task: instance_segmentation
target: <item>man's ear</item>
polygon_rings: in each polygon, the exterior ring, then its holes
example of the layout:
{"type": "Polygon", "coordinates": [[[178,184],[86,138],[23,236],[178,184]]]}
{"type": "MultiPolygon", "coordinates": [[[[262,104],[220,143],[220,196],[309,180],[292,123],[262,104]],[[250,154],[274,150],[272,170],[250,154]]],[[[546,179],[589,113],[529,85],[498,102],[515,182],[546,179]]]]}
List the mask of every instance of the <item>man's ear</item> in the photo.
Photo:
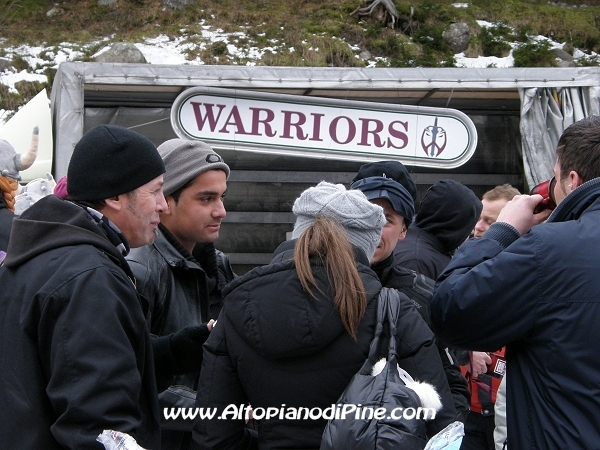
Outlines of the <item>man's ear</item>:
{"type": "Polygon", "coordinates": [[[159,214],[162,216],[165,215],[171,215],[174,207],[176,203],[174,199],[171,195],[164,195],[167,206],[167,209],[159,214]]]}
{"type": "Polygon", "coordinates": [[[105,208],[109,208],[112,210],[116,211],[120,211],[123,207],[123,198],[125,194],[122,194],[117,196],[105,199],[105,208]]]}
{"type": "Polygon", "coordinates": [[[568,175],[568,180],[567,185],[570,189],[569,193],[584,183],[584,182],[581,176],[575,171],[570,171],[568,175]]]}
{"type": "Polygon", "coordinates": [[[407,227],[404,225],[399,237],[399,241],[404,239],[406,236],[407,231],[407,227]]]}
{"type": "Polygon", "coordinates": [[[399,241],[403,240],[406,236],[407,231],[407,227],[404,217],[403,219],[401,233],[399,234],[398,241],[399,241]]]}

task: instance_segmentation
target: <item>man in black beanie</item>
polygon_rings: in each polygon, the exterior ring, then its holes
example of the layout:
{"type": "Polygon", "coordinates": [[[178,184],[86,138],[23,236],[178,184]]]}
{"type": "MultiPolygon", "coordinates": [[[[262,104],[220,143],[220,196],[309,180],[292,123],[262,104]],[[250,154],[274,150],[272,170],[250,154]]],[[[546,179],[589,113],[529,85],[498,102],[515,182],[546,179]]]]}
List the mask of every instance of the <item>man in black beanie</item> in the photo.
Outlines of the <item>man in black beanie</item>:
{"type": "Polygon", "coordinates": [[[87,132],[75,147],[68,169],[68,202],[51,194],[41,199],[15,220],[4,266],[0,270],[0,361],[0,439],[3,447],[25,450],[103,448],[100,443],[124,438],[133,439],[144,449],[160,449],[159,412],[151,340],[145,321],[145,306],[135,290],[133,275],[125,259],[130,248],[146,245],[155,239],[160,214],[168,207],[162,192],[164,165],[153,143],[142,135],[121,127],[101,124],[87,132]]]}

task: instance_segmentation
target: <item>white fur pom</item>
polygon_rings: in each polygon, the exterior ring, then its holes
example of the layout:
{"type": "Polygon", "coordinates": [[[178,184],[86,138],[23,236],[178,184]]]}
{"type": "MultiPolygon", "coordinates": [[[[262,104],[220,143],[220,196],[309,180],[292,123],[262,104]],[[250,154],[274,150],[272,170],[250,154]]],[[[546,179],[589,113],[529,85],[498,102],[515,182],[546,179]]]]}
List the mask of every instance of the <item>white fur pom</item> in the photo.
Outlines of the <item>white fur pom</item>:
{"type": "MultiPolygon", "coordinates": [[[[421,406],[424,408],[432,408],[436,410],[436,412],[442,409],[443,405],[442,404],[441,399],[434,386],[428,383],[415,381],[409,374],[398,366],[397,367],[400,377],[408,388],[414,391],[418,396],[421,402],[421,406]]],[[[382,372],[385,367],[387,361],[386,358],[381,358],[374,366],[370,375],[375,376],[382,372]]]]}
{"type": "Polygon", "coordinates": [[[423,408],[431,408],[436,410],[436,412],[440,411],[443,406],[439,395],[433,385],[425,382],[414,382],[406,385],[409,388],[416,392],[420,399],[423,408]]]}
{"type": "Polygon", "coordinates": [[[373,376],[375,376],[382,372],[384,368],[386,363],[386,359],[384,358],[382,358],[374,365],[371,374],[373,376]]]}

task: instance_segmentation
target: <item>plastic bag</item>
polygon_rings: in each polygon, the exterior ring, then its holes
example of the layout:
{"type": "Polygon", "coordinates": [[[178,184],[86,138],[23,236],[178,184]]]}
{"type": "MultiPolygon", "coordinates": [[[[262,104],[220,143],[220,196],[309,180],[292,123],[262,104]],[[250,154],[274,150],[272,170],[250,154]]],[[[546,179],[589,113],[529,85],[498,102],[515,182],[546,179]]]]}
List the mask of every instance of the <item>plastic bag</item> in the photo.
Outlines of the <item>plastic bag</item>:
{"type": "Polygon", "coordinates": [[[99,442],[104,445],[105,450],[145,450],[143,447],[139,446],[134,438],[126,433],[116,431],[112,430],[104,430],[95,440],[99,442]]]}
{"type": "Polygon", "coordinates": [[[424,450],[459,450],[464,436],[464,423],[457,421],[450,424],[431,438],[428,442],[424,450]]]}

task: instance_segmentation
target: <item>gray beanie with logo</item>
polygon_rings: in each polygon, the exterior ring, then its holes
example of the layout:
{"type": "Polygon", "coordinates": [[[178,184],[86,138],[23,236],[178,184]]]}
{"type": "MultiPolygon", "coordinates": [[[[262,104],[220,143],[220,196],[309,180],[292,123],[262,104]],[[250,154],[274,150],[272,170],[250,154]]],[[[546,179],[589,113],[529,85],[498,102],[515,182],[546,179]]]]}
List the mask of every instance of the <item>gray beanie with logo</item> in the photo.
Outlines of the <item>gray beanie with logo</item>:
{"type": "Polygon", "coordinates": [[[292,235],[293,240],[297,238],[319,218],[331,218],[343,226],[350,241],[354,245],[362,249],[370,261],[380,241],[382,228],[386,221],[385,216],[381,207],[370,202],[360,190],[348,190],[341,184],[333,184],[323,181],[316,186],[305,190],[294,203],[292,210],[297,217],[292,235]]]}
{"type": "Polygon", "coordinates": [[[164,177],[164,182],[163,191],[164,195],[169,195],[176,191],[200,174],[209,170],[224,170],[228,179],[230,172],[229,167],[223,160],[210,146],[203,142],[198,140],[189,140],[176,138],[166,141],[158,147],[158,151],[163,160],[166,170],[164,177]]]}

